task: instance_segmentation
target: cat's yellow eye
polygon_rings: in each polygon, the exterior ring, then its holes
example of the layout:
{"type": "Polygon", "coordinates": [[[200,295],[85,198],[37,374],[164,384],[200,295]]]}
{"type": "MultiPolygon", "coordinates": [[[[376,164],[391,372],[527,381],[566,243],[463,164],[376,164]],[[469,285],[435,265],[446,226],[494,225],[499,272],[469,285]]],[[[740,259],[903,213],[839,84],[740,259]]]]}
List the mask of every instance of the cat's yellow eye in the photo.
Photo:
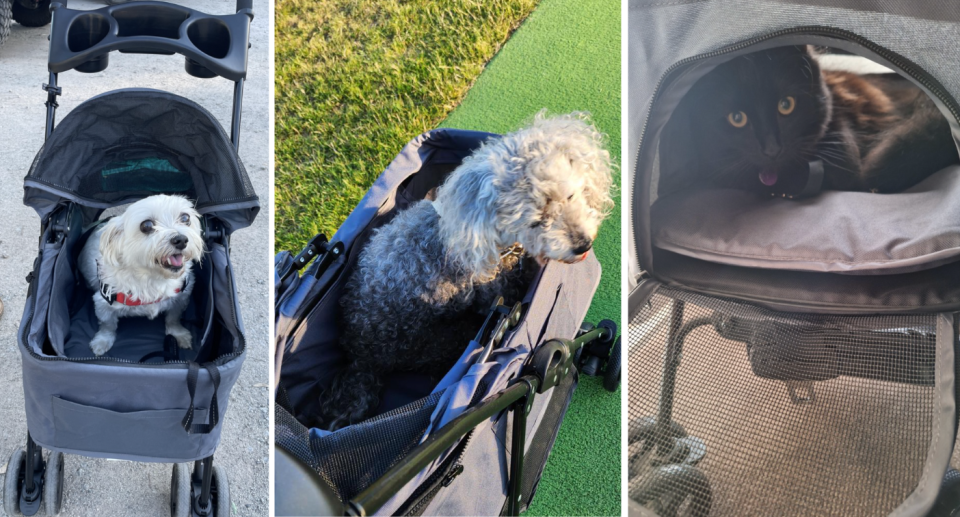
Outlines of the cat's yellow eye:
{"type": "Polygon", "coordinates": [[[727,119],[730,124],[736,128],[740,128],[744,127],[747,123],[747,115],[742,111],[737,112],[728,114],[727,119]]]}
{"type": "Polygon", "coordinates": [[[780,100],[778,104],[778,110],[780,114],[784,115],[788,115],[792,113],[795,109],[796,103],[795,99],[791,96],[787,96],[780,100]]]}

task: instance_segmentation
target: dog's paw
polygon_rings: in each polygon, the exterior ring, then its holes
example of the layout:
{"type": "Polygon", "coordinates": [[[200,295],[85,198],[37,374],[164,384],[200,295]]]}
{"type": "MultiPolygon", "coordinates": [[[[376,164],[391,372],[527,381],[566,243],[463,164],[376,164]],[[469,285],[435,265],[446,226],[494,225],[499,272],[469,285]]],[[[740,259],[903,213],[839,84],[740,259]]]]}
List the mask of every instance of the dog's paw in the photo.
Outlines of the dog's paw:
{"type": "Polygon", "coordinates": [[[93,353],[97,356],[101,356],[111,349],[114,343],[115,337],[114,335],[101,332],[98,332],[90,342],[90,347],[93,353]]]}
{"type": "Polygon", "coordinates": [[[181,326],[176,327],[169,327],[165,330],[167,334],[175,338],[179,347],[185,349],[192,349],[192,335],[189,330],[181,326]]]}

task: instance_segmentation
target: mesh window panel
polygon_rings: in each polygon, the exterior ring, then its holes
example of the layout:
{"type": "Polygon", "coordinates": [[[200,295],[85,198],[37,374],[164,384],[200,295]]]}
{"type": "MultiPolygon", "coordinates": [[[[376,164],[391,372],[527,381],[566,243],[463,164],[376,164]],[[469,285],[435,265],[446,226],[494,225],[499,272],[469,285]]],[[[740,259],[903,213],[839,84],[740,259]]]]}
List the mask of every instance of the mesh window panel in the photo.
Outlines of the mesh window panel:
{"type": "Polygon", "coordinates": [[[940,401],[935,390],[936,315],[840,316],[787,314],[662,287],[630,322],[629,329],[629,496],[658,515],[814,515],[863,516],[886,515],[899,506],[927,476],[941,476],[924,465],[929,449],[935,438],[935,408],[940,401]]]}
{"type": "Polygon", "coordinates": [[[279,404],[275,404],[275,442],[317,472],[337,493],[343,503],[355,496],[372,482],[377,479],[418,444],[426,429],[431,415],[442,393],[438,392],[400,408],[326,436],[311,435],[308,429],[299,422],[279,404]]]}

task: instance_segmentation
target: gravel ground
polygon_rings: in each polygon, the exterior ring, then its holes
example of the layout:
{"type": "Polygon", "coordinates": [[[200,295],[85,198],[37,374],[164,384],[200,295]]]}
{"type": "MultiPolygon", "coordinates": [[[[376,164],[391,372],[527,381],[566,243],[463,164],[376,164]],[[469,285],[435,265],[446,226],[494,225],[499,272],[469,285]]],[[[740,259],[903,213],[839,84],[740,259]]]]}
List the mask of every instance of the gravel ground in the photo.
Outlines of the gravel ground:
{"type": "MultiPolygon", "coordinates": [[[[262,202],[262,211],[253,227],[238,232],[232,240],[233,260],[247,338],[248,354],[242,373],[231,394],[231,404],[223,422],[224,429],[215,460],[229,472],[234,515],[268,515],[268,340],[268,278],[270,261],[268,223],[268,152],[269,126],[268,88],[273,84],[268,75],[268,12],[265,2],[257,2],[252,30],[248,80],[246,84],[240,154],[262,202]]],[[[0,296],[6,308],[0,320],[0,451],[0,475],[4,474],[10,453],[25,444],[26,430],[20,362],[15,337],[22,314],[27,285],[24,281],[35,257],[40,222],[34,211],[22,205],[22,179],[43,141],[45,93],[39,87],[47,80],[46,61],[49,27],[30,29],[14,24],[9,38],[0,50],[0,237],[0,296]]],[[[68,455],[65,460],[64,516],[137,515],[168,515],[171,465],[102,460],[68,455]]],[[[60,75],[62,90],[58,120],[81,102],[97,94],[118,88],[142,86],[168,90],[201,103],[229,127],[233,83],[222,79],[197,79],[185,74],[183,57],[112,54],[108,70],[90,75],[71,72],[60,75]]],[[[225,14],[234,12],[235,0],[181,0],[177,2],[205,12],[225,14]]],[[[104,3],[87,0],[71,0],[70,8],[91,9],[102,7],[104,3]]]]}

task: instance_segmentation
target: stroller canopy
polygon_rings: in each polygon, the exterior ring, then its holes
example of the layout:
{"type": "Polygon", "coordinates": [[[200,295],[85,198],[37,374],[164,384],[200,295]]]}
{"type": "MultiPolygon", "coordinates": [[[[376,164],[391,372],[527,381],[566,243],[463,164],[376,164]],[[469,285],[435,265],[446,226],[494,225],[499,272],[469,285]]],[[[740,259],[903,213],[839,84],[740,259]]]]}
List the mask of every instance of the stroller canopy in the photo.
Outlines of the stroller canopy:
{"type": "Polygon", "coordinates": [[[35,209],[42,219],[60,203],[67,200],[98,210],[128,203],[153,194],[179,194],[194,200],[199,213],[216,215],[230,232],[251,225],[259,209],[259,201],[235,149],[221,126],[209,112],[190,100],[162,91],[142,89],[130,89],[111,92],[90,99],[69,113],[55,129],[36,157],[24,183],[24,202],[35,209]]]}

